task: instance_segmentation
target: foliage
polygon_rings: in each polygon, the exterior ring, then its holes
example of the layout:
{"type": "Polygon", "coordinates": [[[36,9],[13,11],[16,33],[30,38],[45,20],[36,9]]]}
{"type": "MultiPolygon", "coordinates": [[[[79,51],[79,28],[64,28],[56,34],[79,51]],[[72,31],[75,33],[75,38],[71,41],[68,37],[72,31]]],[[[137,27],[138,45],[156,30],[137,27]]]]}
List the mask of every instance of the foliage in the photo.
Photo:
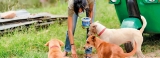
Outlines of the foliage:
{"type": "MultiPolygon", "coordinates": [[[[0,5],[1,3],[0,8],[0,12],[11,10],[21,9],[32,8],[36,8],[41,7],[41,5],[40,0],[0,0],[0,5]]],[[[50,4],[56,3],[58,1],[56,0],[49,0],[50,4]]]]}

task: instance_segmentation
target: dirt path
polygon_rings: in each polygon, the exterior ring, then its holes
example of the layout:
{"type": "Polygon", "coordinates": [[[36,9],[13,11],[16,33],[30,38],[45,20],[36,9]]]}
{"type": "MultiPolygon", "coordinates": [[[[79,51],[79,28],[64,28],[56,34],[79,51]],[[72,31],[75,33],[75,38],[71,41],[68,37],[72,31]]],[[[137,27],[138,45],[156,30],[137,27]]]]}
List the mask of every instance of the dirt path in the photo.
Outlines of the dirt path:
{"type": "MultiPolygon", "coordinates": [[[[160,58],[160,50],[155,51],[157,52],[153,52],[145,54],[146,58],[160,58]]],[[[92,57],[93,58],[98,58],[97,54],[93,54],[92,57]]],[[[133,58],[138,58],[134,56],[135,57],[130,57],[133,58]]]]}
{"type": "Polygon", "coordinates": [[[160,50],[155,51],[157,52],[153,52],[145,54],[145,56],[152,58],[156,58],[154,57],[159,58],[160,58],[160,50]]]}

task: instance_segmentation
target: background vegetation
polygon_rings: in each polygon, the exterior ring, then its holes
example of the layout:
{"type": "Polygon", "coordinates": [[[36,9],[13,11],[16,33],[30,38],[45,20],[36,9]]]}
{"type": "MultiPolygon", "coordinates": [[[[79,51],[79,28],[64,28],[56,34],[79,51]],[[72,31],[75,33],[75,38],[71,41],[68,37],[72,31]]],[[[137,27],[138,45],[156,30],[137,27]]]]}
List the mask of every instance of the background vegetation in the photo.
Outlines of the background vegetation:
{"type": "MultiPolygon", "coordinates": [[[[24,30],[20,31],[16,30],[14,32],[8,33],[5,34],[0,36],[0,58],[47,58],[48,48],[49,47],[44,46],[45,43],[51,39],[56,38],[62,40],[64,43],[66,37],[65,37],[67,29],[67,21],[64,21],[60,26],[56,20],[55,24],[50,25],[48,28],[41,28],[37,29],[31,25],[29,29],[24,28],[26,27],[21,28],[24,30]]],[[[30,12],[32,13],[47,12],[58,15],[66,15],[67,17],[67,2],[65,2],[61,0],[53,0],[51,4],[49,6],[45,7],[41,7],[41,5],[39,2],[39,0],[0,0],[0,3],[3,5],[0,5],[0,12],[11,10],[21,9],[25,9],[30,12]]],[[[107,0],[96,0],[96,12],[95,21],[98,21],[104,25],[108,28],[119,28],[120,24],[117,17],[114,7],[114,5],[110,4],[109,5],[107,0]]],[[[81,27],[81,22],[80,18],[84,16],[85,16],[85,14],[81,14],[79,18],[77,23],[77,27],[75,33],[75,43],[79,57],[80,58],[82,58],[82,55],[84,55],[84,51],[83,47],[85,43],[86,35],[86,30],[81,27]]],[[[144,37],[144,42],[142,48],[143,53],[145,54],[149,52],[153,52],[160,48],[160,44],[159,39],[155,38],[157,37],[152,37],[147,34],[145,34],[144,37]]],[[[64,47],[62,47],[62,50],[64,50],[64,47]]],[[[92,51],[95,52],[95,50],[92,51]]]]}
{"type": "MultiPolygon", "coordinates": [[[[0,12],[4,11],[13,10],[20,9],[33,8],[37,8],[41,7],[41,5],[40,0],[0,0],[0,5],[1,3],[0,8],[0,12]]],[[[57,2],[66,2],[63,0],[48,0],[48,3],[53,6],[57,4],[57,2]]]]}

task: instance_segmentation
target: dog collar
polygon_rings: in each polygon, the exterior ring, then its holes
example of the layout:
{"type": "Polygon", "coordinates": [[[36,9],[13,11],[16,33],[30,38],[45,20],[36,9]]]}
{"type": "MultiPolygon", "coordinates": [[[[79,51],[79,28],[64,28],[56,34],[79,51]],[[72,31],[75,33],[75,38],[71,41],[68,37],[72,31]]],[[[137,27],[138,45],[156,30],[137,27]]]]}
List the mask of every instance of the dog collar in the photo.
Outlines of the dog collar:
{"type": "Polygon", "coordinates": [[[53,48],[60,48],[57,46],[51,46],[50,49],[53,48]]]}
{"type": "Polygon", "coordinates": [[[105,28],[97,35],[99,36],[107,29],[105,28]]]}

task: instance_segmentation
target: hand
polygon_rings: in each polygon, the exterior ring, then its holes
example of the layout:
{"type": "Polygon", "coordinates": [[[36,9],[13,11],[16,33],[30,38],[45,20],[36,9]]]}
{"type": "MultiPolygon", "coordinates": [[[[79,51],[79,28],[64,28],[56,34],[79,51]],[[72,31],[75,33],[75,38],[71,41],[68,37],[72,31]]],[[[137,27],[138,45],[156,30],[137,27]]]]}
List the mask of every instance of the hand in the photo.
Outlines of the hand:
{"type": "Polygon", "coordinates": [[[92,24],[91,20],[90,23],[91,24],[92,24]]]}
{"type": "Polygon", "coordinates": [[[74,45],[71,46],[72,58],[78,58],[76,53],[76,49],[74,45]]]}

